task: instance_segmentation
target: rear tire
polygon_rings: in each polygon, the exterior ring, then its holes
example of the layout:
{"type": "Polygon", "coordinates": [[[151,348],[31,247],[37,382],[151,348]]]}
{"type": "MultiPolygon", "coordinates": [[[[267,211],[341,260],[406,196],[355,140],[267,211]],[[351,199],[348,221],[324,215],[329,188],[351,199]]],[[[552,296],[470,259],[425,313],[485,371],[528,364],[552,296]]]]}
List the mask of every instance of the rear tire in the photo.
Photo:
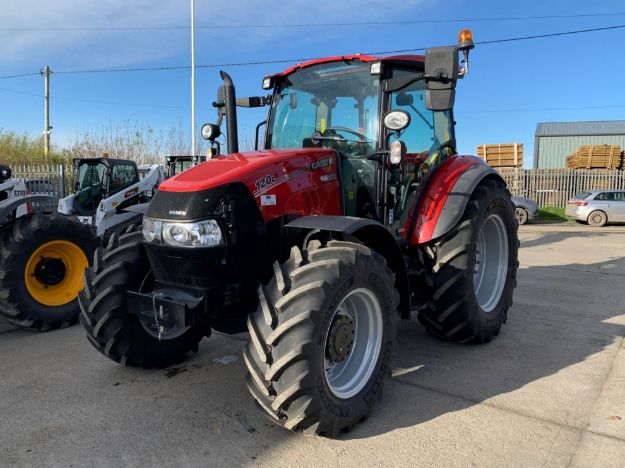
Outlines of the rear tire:
{"type": "Polygon", "coordinates": [[[294,431],[333,437],[366,418],[375,402],[380,396],[385,379],[390,370],[390,361],[394,346],[398,312],[399,295],[394,286],[394,274],[387,268],[384,258],[364,245],[350,242],[331,241],[323,248],[318,241],[311,241],[305,251],[293,246],[289,260],[282,264],[274,263],[275,276],[268,285],[259,287],[260,308],[249,317],[248,324],[251,339],[244,353],[244,360],[248,369],[248,388],[259,405],[275,423],[294,431]]]}
{"type": "Polygon", "coordinates": [[[113,234],[106,249],[99,248],[95,253],[93,267],[86,270],[84,276],[84,288],[78,296],[81,310],[80,321],[86,331],[89,342],[101,353],[116,362],[129,366],[138,366],[146,368],[163,367],[181,361],[189,351],[197,352],[200,340],[211,333],[210,327],[204,323],[193,326],[172,338],[159,340],[146,331],[138,317],[127,312],[126,291],[140,291],[151,271],[143,243],[142,232],[136,230],[136,226],[130,226],[126,232],[120,236],[113,234]]]}
{"type": "Polygon", "coordinates": [[[64,328],[76,322],[80,311],[77,297],[82,285],[82,273],[88,265],[100,242],[90,226],[79,222],[75,218],[57,213],[48,214],[37,213],[31,216],[20,217],[0,233],[0,313],[13,325],[38,331],[45,331],[57,328],[64,328]]]}
{"type": "Polygon", "coordinates": [[[423,281],[427,286],[417,293],[421,295],[420,299],[418,319],[427,330],[436,336],[449,341],[479,343],[488,342],[499,333],[502,324],[506,322],[508,310],[512,304],[518,266],[518,240],[514,207],[509,193],[502,182],[488,179],[481,182],[475,189],[458,224],[444,236],[421,247],[419,253],[426,266],[423,281]],[[485,252],[480,252],[480,244],[485,252]]]}
{"type": "Polygon", "coordinates": [[[607,217],[606,213],[602,211],[597,210],[590,213],[587,221],[590,226],[595,227],[600,227],[604,226],[607,222],[607,217]]]}

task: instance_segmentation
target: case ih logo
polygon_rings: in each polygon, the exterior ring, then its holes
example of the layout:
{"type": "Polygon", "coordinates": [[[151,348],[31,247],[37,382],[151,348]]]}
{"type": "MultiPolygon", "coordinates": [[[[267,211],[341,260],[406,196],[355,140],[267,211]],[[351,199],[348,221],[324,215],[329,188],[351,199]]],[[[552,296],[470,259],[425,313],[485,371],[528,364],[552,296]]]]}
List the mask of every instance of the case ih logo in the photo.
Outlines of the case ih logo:
{"type": "Polygon", "coordinates": [[[322,168],[327,167],[332,165],[335,159],[331,157],[329,158],[322,159],[320,160],[312,163],[311,166],[311,170],[316,170],[322,168]]]}
{"type": "Polygon", "coordinates": [[[138,193],[138,187],[136,187],[128,191],[124,194],[124,198],[126,199],[137,193],[138,193]]]}

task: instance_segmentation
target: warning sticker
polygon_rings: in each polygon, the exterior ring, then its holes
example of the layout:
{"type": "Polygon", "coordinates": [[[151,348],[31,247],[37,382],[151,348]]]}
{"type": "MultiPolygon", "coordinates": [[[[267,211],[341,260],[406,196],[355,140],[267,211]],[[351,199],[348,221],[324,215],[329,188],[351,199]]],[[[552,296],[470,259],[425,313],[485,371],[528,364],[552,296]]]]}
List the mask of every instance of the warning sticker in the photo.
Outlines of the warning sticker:
{"type": "Polygon", "coordinates": [[[269,206],[276,205],[276,195],[261,195],[261,206],[269,206]]]}

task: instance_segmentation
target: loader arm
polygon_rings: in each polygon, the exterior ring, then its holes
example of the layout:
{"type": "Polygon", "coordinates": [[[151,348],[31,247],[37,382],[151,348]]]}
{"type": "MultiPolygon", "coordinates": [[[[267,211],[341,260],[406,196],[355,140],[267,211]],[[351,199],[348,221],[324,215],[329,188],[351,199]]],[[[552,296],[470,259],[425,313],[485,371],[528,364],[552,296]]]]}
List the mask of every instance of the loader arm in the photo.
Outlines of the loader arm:
{"type": "Polygon", "coordinates": [[[98,236],[103,236],[106,232],[122,225],[134,222],[141,218],[136,211],[127,211],[126,209],[140,204],[151,198],[164,178],[162,166],[154,164],[144,178],[116,193],[102,200],[99,205],[94,216],[93,223],[96,227],[98,236]]]}

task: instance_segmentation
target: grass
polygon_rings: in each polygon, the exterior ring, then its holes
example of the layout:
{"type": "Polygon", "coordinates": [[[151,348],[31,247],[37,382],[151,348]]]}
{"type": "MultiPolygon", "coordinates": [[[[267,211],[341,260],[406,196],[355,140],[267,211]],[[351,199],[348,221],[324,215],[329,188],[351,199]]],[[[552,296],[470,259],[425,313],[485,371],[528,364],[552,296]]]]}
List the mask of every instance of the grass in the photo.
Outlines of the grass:
{"type": "Polygon", "coordinates": [[[539,216],[533,221],[537,223],[568,222],[573,222],[564,215],[565,207],[560,207],[546,206],[541,208],[540,207],[539,216]]]}

